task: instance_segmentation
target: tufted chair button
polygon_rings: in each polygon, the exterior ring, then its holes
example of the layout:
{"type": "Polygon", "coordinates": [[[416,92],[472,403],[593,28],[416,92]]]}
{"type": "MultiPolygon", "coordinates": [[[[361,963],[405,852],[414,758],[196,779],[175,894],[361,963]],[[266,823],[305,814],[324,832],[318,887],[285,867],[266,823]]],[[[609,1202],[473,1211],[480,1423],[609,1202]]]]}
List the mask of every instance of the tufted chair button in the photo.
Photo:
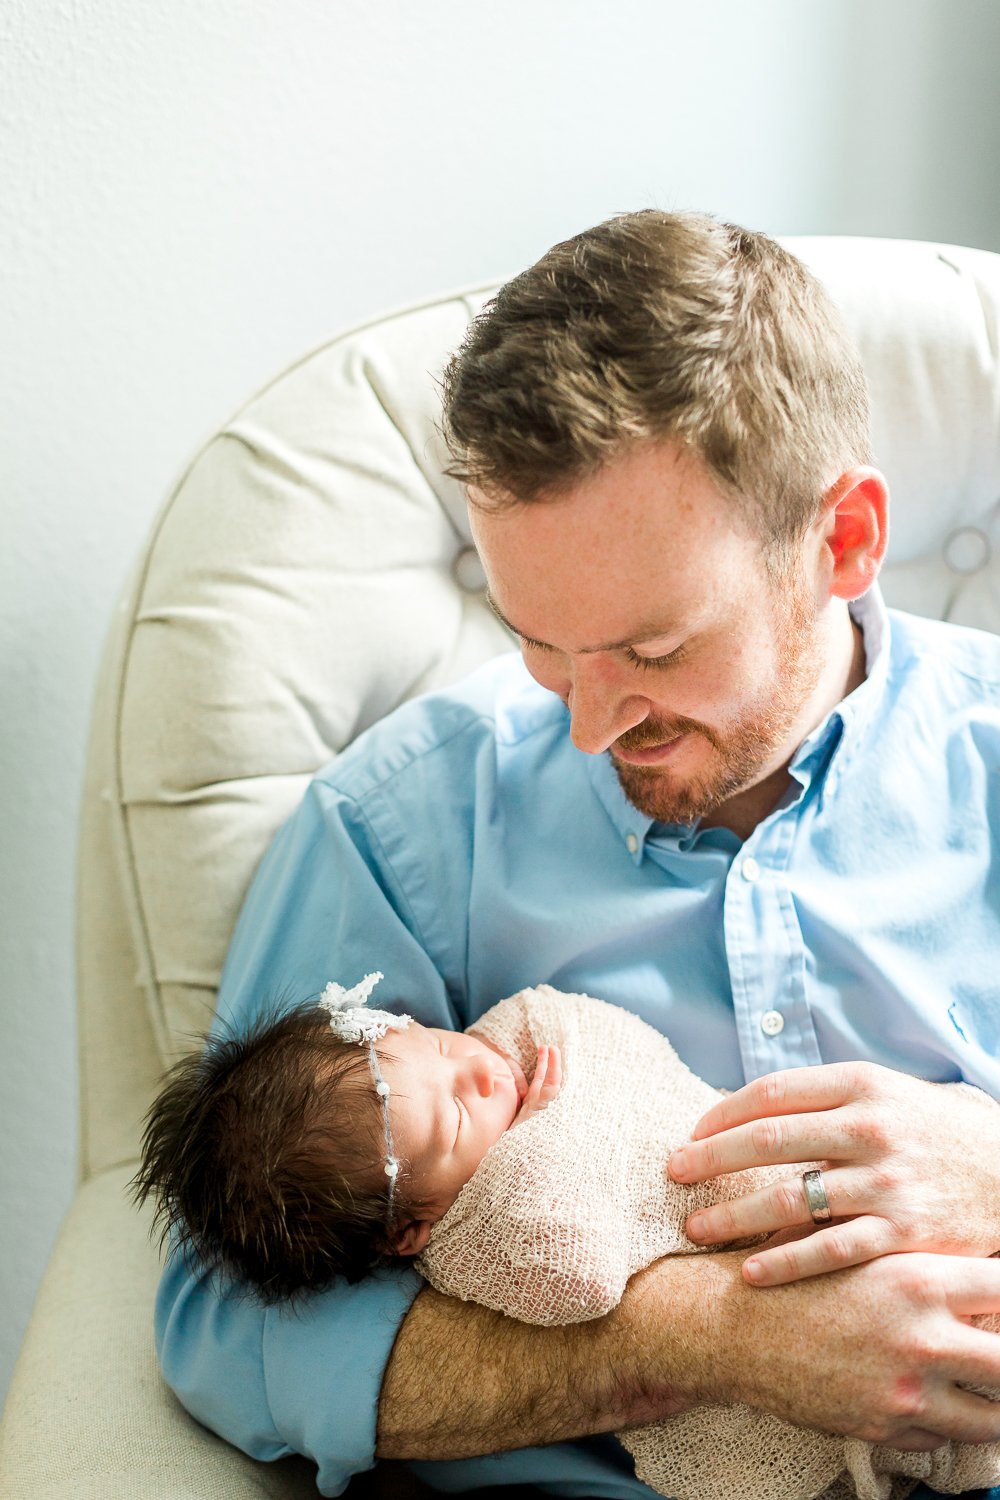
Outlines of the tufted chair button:
{"type": "Polygon", "coordinates": [[[453,573],[458,586],[464,591],[470,593],[482,592],[486,586],[486,579],[483,567],[476,548],[470,545],[461,549],[455,557],[453,565],[453,573]]]}
{"type": "Polygon", "coordinates": [[[981,571],[989,562],[992,550],[990,540],[979,527],[967,526],[953,530],[946,540],[943,548],[945,561],[953,572],[970,575],[981,571]]]}

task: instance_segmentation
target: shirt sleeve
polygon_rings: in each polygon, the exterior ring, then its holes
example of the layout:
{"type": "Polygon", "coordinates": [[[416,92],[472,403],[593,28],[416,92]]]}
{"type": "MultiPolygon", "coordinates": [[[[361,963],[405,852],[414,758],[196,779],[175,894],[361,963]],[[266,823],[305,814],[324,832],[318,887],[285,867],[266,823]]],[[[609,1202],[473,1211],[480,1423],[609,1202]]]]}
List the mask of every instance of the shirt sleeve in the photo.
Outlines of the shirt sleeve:
{"type": "MultiPolygon", "coordinates": [[[[317,1462],[321,1493],[339,1495],[352,1474],[373,1465],[378,1398],[385,1367],[399,1328],[423,1282],[411,1269],[388,1270],[351,1287],[344,1282],[295,1306],[265,1308],[248,1297],[232,1295],[174,1253],[165,1267],[156,1306],[157,1346],[165,1378],[187,1409],[202,1423],[255,1458],[268,1460],[299,1452],[317,1462]]],[[[266,1003],[294,1004],[320,993],[330,978],[351,985],[376,967],[386,975],[378,996],[383,1005],[407,1011],[430,1024],[455,1027],[455,1013],[439,971],[421,939],[417,917],[385,855],[382,839],[359,802],[339,793],[329,781],[317,780],[265,855],[242,910],[222,978],[217,1016],[240,1025],[266,1003]]],[[[390,817],[383,798],[379,818],[390,817]]]]}

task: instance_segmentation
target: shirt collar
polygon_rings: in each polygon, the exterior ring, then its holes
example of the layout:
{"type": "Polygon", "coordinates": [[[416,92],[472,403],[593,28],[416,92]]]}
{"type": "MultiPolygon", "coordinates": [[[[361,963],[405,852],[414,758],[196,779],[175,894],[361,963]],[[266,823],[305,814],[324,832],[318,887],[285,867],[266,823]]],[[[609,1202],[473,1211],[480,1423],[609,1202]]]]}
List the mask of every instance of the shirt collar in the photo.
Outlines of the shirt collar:
{"type": "Polygon", "coordinates": [[[590,754],[580,751],[594,791],[615,827],[619,832],[628,851],[636,864],[641,860],[646,837],[655,821],[641,812],[627,799],[621,787],[609,753],[590,754]]]}
{"type": "MultiPolygon", "coordinates": [[[[867,674],[857,688],[833,708],[801,744],[789,764],[789,774],[805,788],[817,777],[828,777],[835,760],[844,761],[854,750],[882,700],[887,679],[891,625],[880,589],[876,583],[865,595],[849,604],[850,615],[863,632],[867,674]]],[[[583,755],[592,787],[636,864],[642,860],[645,842],[652,829],[673,838],[687,848],[696,835],[698,825],[669,825],[657,823],[632,805],[623,792],[609,754],[593,755],[577,752],[583,755]]]]}
{"type": "Polygon", "coordinates": [[[806,787],[815,776],[828,770],[834,757],[844,760],[851,754],[877,710],[884,693],[888,672],[890,620],[880,591],[876,583],[865,595],[849,604],[849,614],[862,631],[865,653],[866,675],[860,684],[845,698],[838,703],[803,741],[789,765],[789,773],[806,787]]]}

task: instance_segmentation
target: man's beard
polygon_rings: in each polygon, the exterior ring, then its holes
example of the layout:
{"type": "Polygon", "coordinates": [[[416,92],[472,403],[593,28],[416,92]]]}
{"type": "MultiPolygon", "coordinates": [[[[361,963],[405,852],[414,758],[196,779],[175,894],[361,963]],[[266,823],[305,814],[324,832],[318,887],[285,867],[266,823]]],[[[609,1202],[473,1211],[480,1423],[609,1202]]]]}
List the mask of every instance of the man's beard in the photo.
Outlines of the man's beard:
{"type": "Polygon", "coordinates": [[[692,823],[717,809],[720,805],[756,782],[779,749],[784,745],[801,710],[813,692],[822,673],[823,657],[816,634],[816,612],[800,578],[772,585],[778,656],[777,672],[769,690],[730,725],[720,730],[682,716],[648,718],[619,737],[615,744],[626,750],[638,750],[663,744],[684,733],[702,737],[716,753],[704,770],[684,778],[668,767],[640,766],[618,759],[612,751],[612,762],[626,797],[640,811],[657,821],[668,823],[692,823]]]}

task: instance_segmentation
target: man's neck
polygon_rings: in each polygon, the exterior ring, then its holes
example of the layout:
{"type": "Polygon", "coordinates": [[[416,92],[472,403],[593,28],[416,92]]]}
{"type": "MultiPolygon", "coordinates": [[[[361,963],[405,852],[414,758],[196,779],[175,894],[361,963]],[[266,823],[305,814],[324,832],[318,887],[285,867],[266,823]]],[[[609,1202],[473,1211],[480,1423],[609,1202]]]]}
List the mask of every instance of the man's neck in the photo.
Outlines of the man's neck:
{"type": "MultiPolygon", "coordinates": [[[[734,796],[701,820],[701,827],[727,827],[745,841],[776,806],[791,784],[788,767],[794,755],[794,749],[782,764],[752,786],[734,796]]],[[[848,631],[844,631],[842,644],[836,653],[831,671],[824,674],[820,697],[811,703],[812,721],[799,737],[796,747],[826,716],[835,706],[854,691],[866,678],[866,654],[863,631],[847,614],[848,631]]]]}

